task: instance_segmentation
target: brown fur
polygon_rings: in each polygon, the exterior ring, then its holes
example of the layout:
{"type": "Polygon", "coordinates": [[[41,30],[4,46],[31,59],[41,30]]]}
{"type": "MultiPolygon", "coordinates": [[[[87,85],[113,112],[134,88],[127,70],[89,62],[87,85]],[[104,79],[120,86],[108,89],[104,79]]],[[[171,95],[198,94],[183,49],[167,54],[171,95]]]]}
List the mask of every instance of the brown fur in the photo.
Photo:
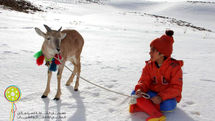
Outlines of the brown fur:
{"type": "MultiPolygon", "coordinates": [[[[57,30],[59,31],[51,30],[48,26],[44,25],[47,30],[47,33],[43,33],[40,29],[36,28],[35,29],[37,33],[45,38],[45,40],[42,46],[42,51],[45,57],[49,59],[50,58],[54,57],[55,54],[57,54],[56,51],[57,44],[54,42],[53,41],[57,39],[60,40],[66,32],[66,37],[61,40],[60,45],[60,54],[62,57],[62,62],[59,66],[57,76],[58,83],[58,87],[56,95],[54,99],[58,100],[59,98],[60,100],[61,90],[61,80],[62,74],[64,67],[66,61],[71,61],[74,66],[74,68],[73,72],[70,77],[66,83],[66,86],[69,86],[73,81],[74,76],[77,75],[76,81],[74,89],[76,91],[78,90],[79,82],[79,78],[81,70],[81,66],[80,57],[84,43],[84,40],[82,36],[75,30],[66,30],[60,31],[61,29],[57,30]],[[47,38],[52,38],[52,44],[56,45],[54,46],[52,46],[47,38]]],[[[50,82],[52,74],[52,72],[50,71],[48,71],[48,76],[47,85],[42,97],[43,98],[47,97],[49,92],[50,92],[50,82]]]]}

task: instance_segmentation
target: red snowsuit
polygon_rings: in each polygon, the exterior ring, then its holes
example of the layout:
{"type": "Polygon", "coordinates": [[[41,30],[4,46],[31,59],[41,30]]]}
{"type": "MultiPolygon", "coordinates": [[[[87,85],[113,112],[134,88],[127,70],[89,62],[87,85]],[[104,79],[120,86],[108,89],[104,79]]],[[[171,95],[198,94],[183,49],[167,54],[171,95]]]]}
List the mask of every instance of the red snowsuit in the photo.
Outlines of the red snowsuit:
{"type": "MultiPolygon", "coordinates": [[[[180,102],[181,98],[182,86],[183,82],[182,81],[182,71],[181,66],[183,66],[183,61],[179,61],[171,58],[167,58],[162,64],[162,65],[159,69],[158,65],[154,62],[148,61],[147,60],[146,65],[143,69],[143,71],[140,79],[135,87],[135,91],[136,91],[141,88],[141,91],[146,92],[152,91],[156,93],[161,97],[163,102],[164,101],[170,99],[176,99],[177,102],[180,102]]],[[[137,98],[137,103],[132,105],[131,104],[129,109],[130,113],[132,113],[142,111],[151,116],[145,120],[148,121],[152,118],[155,117],[159,118],[163,117],[163,115],[160,111],[160,104],[154,104],[150,99],[146,99],[142,97],[141,98],[137,98]]]]}
{"type": "Polygon", "coordinates": [[[176,98],[177,102],[180,102],[181,98],[182,86],[183,82],[182,81],[182,71],[181,67],[183,66],[183,61],[179,61],[171,58],[167,58],[162,64],[162,65],[159,69],[155,62],[147,61],[146,60],[146,65],[143,69],[141,77],[137,84],[135,88],[135,92],[137,89],[141,89],[141,91],[145,92],[152,91],[156,92],[162,99],[162,101],[169,99],[176,98]]]}

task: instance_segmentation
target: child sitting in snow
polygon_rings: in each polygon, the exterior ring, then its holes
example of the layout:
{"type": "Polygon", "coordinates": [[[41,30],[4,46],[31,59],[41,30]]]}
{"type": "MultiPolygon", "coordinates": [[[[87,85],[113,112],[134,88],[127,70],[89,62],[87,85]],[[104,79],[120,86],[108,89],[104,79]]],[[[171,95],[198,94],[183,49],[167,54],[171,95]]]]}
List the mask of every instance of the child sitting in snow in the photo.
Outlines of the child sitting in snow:
{"type": "Polygon", "coordinates": [[[167,112],[171,111],[176,108],[176,104],[180,102],[181,98],[182,86],[183,82],[182,81],[182,70],[181,68],[183,64],[183,61],[179,61],[172,58],[171,59],[171,55],[173,50],[173,44],[174,40],[172,36],[173,36],[174,32],[171,30],[167,30],[165,35],[163,35],[159,38],[156,39],[151,42],[150,47],[150,53],[149,51],[150,57],[151,57],[149,61],[146,61],[146,65],[143,69],[142,74],[138,83],[135,87],[135,89],[132,94],[135,95],[135,94],[141,98],[136,98],[136,104],[130,104],[129,108],[129,112],[131,113],[138,112],[144,112],[148,114],[150,116],[145,120],[148,121],[165,121],[166,117],[161,113],[167,111],[167,112]],[[150,99],[147,99],[141,96],[142,91],[150,95],[150,99]]]}

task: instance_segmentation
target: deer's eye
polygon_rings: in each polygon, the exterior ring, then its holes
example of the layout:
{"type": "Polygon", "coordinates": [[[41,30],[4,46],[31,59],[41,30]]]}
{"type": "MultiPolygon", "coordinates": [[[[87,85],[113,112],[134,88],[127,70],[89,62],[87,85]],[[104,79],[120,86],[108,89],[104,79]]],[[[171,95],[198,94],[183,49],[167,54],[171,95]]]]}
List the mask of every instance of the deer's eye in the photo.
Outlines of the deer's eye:
{"type": "Polygon", "coordinates": [[[48,37],[47,36],[47,40],[50,40],[52,38],[48,37]]]}

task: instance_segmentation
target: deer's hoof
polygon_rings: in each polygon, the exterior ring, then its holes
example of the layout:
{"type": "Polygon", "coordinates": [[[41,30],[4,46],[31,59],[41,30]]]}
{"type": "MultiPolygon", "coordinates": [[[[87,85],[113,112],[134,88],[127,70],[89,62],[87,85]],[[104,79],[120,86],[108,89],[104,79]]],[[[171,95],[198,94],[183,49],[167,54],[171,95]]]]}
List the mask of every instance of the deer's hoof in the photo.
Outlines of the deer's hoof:
{"type": "Polygon", "coordinates": [[[41,98],[47,98],[47,96],[43,95],[42,94],[41,98]]]}
{"type": "Polygon", "coordinates": [[[78,89],[74,89],[74,91],[78,91],[78,89]]]}
{"type": "Polygon", "coordinates": [[[61,99],[59,98],[55,98],[52,100],[56,100],[57,101],[61,99]]]}
{"type": "Polygon", "coordinates": [[[71,85],[66,83],[66,86],[70,86],[71,85]]]}

